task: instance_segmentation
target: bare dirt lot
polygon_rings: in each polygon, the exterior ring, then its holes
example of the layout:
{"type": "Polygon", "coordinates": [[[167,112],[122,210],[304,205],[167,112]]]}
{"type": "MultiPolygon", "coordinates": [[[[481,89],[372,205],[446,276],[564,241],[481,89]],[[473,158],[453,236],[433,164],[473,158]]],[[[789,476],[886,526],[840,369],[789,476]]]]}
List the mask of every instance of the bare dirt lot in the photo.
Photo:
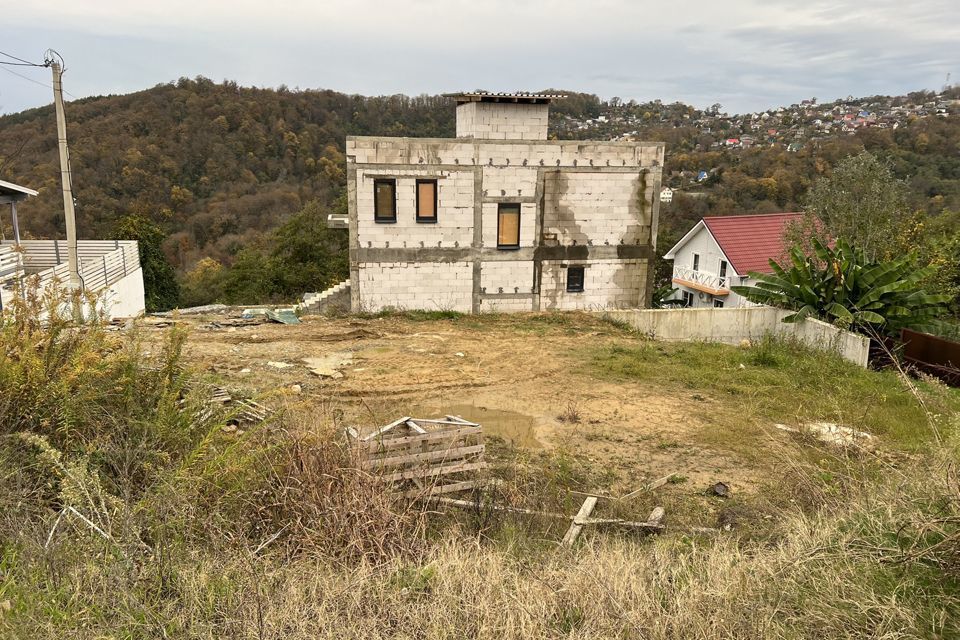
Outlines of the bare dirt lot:
{"type": "MultiPolygon", "coordinates": [[[[453,414],[481,423],[489,436],[496,436],[515,453],[563,452],[595,468],[598,486],[582,488],[619,493],[631,491],[649,480],[676,473],[675,491],[698,492],[720,479],[737,492],[752,493],[767,467],[761,456],[744,452],[734,436],[727,447],[717,433],[718,423],[738,422],[737,405],[710,394],[651,379],[614,380],[591,367],[591,355],[611,345],[637,343],[640,338],[586,313],[447,318],[443,319],[414,319],[404,316],[332,318],[309,316],[300,325],[262,324],[231,326],[225,316],[182,317],[175,322],[190,329],[185,351],[186,360],[228,388],[252,394],[265,404],[288,403],[317,413],[319,420],[335,416],[344,424],[367,430],[405,415],[424,417],[453,414]]],[[[161,336],[154,328],[160,319],[147,318],[148,335],[161,336]]]]}

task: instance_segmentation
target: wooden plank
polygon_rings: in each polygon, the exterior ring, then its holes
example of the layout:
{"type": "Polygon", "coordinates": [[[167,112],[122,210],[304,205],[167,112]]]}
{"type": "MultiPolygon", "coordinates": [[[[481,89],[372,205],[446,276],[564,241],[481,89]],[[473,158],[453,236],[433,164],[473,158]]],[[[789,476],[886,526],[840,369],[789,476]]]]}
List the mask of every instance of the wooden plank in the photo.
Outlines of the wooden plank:
{"type": "Polygon", "coordinates": [[[588,496],[584,501],[579,511],[565,535],[561,543],[563,546],[572,546],[580,534],[584,525],[583,521],[591,515],[597,503],[598,498],[594,496],[588,496]]]}
{"type": "Polygon", "coordinates": [[[408,454],[382,458],[371,458],[364,464],[364,468],[379,468],[403,464],[443,460],[453,460],[484,452],[485,446],[484,444],[469,446],[408,454]]]}
{"type": "Polygon", "coordinates": [[[654,490],[667,484],[675,474],[671,473],[671,474],[655,480],[640,488],[621,497],[620,500],[625,500],[636,496],[637,495],[654,490]]]}
{"type": "Polygon", "coordinates": [[[408,419],[405,424],[418,433],[423,434],[427,433],[427,431],[419,425],[412,419],[408,419]]]}
{"type": "Polygon", "coordinates": [[[475,426],[481,426],[477,423],[471,422],[466,420],[459,416],[450,415],[446,415],[445,417],[460,424],[463,424],[475,426]]]}
{"type": "Polygon", "coordinates": [[[477,485],[476,481],[470,480],[446,485],[439,485],[431,487],[427,489],[414,489],[406,491],[403,495],[408,498],[424,497],[437,495],[472,489],[477,485]]]}
{"type": "Polygon", "coordinates": [[[657,505],[648,516],[647,522],[653,524],[660,524],[665,516],[665,511],[663,507],[657,505]]]}
{"type": "Polygon", "coordinates": [[[424,478],[482,469],[488,466],[483,462],[471,462],[469,463],[460,463],[449,465],[444,465],[427,468],[406,470],[382,476],[381,478],[386,481],[408,480],[418,478],[424,478]]]}
{"type": "Polygon", "coordinates": [[[468,446],[483,445],[482,439],[474,438],[467,438],[455,439],[432,440],[423,442],[416,442],[403,446],[364,451],[362,444],[359,452],[366,459],[377,459],[409,454],[442,451],[468,446]]]}
{"type": "Polygon", "coordinates": [[[387,432],[397,426],[405,422],[411,418],[408,415],[378,429],[372,433],[362,438],[363,441],[368,441],[387,432]]]}
{"type": "Polygon", "coordinates": [[[360,439],[372,450],[383,449],[391,449],[398,448],[413,443],[427,442],[435,440],[444,440],[449,439],[464,438],[469,436],[480,435],[483,430],[479,427],[465,427],[460,429],[428,432],[424,434],[420,434],[390,438],[382,438],[372,441],[367,438],[360,439]]]}

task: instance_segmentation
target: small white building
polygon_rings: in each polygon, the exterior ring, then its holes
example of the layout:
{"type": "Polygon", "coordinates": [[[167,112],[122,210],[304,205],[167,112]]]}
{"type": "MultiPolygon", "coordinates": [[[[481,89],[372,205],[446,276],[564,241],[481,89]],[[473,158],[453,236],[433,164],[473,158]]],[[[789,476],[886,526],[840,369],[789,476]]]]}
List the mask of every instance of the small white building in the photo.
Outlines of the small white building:
{"type": "Polygon", "coordinates": [[[731,291],[731,286],[754,285],[754,280],[748,277],[749,272],[770,273],[769,259],[781,261],[789,254],[789,244],[785,238],[789,225],[802,219],[803,213],[775,213],[767,214],[702,218],[664,257],[674,263],[672,281],[678,291],[675,297],[683,302],[684,306],[696,308],[711,307],[745,307],[753,304],[731,291]]]}
{"type": "MultiPolygon", "coordinates": [[[[68,242],[60,240],[23,240],[20,233],[17,209],[17,203],[36,195],[36,191],[8,182],[0,181],[0,205],[9,203],[13,236],[11,240],[2,235],[3,224],[0,224],[0,312],[8,309],[17,292],[34,283],[42,289],[50,287],[55,280],[65,286],[69,278],[68,257],[68,242]]],[[[137,316],[145,312],[145,303],[143,274],[139,259],[138,242],[123,240],[78,240],[77,245],[78,268],[81,285],[85,291],[97,294],[99,311],[108,319],[137,316]]]]}
{"type": "Polygon", "coordinates": [[[660,195],[660,203],[671,203],[674,195],[674,190],[669,187],[666,187],[661,190],[660,195]]]}

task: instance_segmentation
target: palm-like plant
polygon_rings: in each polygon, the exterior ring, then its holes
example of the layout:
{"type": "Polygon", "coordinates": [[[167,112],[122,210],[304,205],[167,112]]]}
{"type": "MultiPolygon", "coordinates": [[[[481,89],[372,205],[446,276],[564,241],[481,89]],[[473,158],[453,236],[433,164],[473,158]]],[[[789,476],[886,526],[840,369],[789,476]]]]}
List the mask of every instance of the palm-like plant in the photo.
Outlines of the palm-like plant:
{"type": "Polygon", "coordinates": [[[932,274],[932,267],[915,268],[913,257],[908,255],[890,261],[880,262],[868,261],[863,251],[853,248],[843,240],[838,240],[833,249],[816,240],[812,243],[814,256],[805,255],[797,246],[790,253],[791,264],[787,269],[771,259],[772,274],[749,273],[750,277],[756,280],[756,286],[733,286],[732,290],[753,302],[795,310],[784,322],[797,322],[813,316],[866,332],[880,331],[895,335],[904,327],[934,332],[951,296],[929,294],[918,284],[932,274]]]}

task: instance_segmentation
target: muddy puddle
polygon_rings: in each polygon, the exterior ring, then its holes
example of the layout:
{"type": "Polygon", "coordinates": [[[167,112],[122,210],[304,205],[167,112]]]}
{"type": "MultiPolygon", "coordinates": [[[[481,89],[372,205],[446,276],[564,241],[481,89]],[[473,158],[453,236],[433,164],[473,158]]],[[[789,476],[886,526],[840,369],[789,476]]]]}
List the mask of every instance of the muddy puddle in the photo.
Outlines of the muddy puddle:
{"type": "Polygon", "coordinates": [[[447,404],[445,405],[424,405],[411,408],[411,415],[423,417],[437,417],[443,415],[457,415],[467,420],[481,424],[484,433],[502,438],[517,447],[530,448],[542,448],[542,444],[536,437],[535,431],[536,420],[531,416],[512,411],[488,408],[471,404],[447,404]]]}

